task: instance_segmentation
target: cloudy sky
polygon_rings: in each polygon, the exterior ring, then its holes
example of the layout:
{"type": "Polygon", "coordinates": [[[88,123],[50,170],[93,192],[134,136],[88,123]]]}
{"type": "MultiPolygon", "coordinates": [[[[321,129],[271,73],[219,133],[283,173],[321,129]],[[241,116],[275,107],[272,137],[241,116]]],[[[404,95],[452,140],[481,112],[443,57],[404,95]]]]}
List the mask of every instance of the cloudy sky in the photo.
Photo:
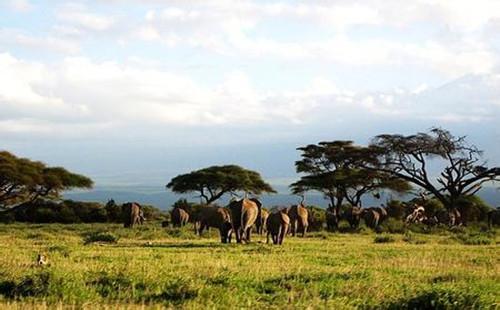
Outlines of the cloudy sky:
{"type": "Polygon", "coordinates": [[[0,148],[56,165],[62,165],[90,176],[100,185],[163,185],[175,174],[213,164],[234,163],[258,170],[275,184],[286,183],[294,177],[293,161],[298,157],[295,147],[322,140],[351,139],[366,144],[372,136],[382,133],[412,133],[440,125],[458,135],[466,135],[483,149],[491,164],[500,164],[500,1],[494,0],[365,0],[298,1],[156,0],[119,0],[69,1],[0,0],[0,148]]]}

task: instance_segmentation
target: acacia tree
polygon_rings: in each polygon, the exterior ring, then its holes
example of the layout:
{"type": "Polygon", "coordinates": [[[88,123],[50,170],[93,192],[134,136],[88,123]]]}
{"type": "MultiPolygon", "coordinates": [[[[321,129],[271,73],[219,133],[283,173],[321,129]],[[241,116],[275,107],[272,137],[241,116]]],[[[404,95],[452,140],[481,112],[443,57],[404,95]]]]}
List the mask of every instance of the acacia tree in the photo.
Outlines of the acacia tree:
{"type": "Polygon", "coordinates": [[[375,170],[387,173],[407,181],[423,189],[437,198],[449,210],[456,208],[456,203],[460,198],[471,196],[478,192],[486,182],[500,182],[500,167],[494,167],[488,168],[482,157],[482,151],[466,141],[466,137],[455,137],[448,131],[438,128],[433,128],[427,133],[419,133],[407,136],[386,134],[375,137],[371,143],[370,148],[377,158],[377,164],[370,167],[375,170]],[[438,160],[445,165],[442,170],[435,178],[429,170],[429,165],[438,160]]]}
{"type": "Polygon", "coordinates": [[[275,191],[269,184],[264,181],[258,172],[248,170],[236,165],[227,165],[223,166],[213,166],[176,176],[165,186],[174,192],[181,193],[198,192],[200,197],[204,199],[207,205],[219,199],[225,194],[235,194],[238,192],[243,192],[258,195],[262,193],[275,193],[275,191]]]}
{"type": "Polygon", "coordinates": [[[6,151],[0,151],[0,207],[7,209],[11,209],[13,205],[33,201],[41,197],[58,198],[62,191],[77,188],[91,188],[93,184],[92,180],[87,177],[78,174],[72,173],[61,167],[48,167],[44,163],[24,158],[19,158],[12,154],[6,151]]]}
{"type": "Polygon", "coordinates": [[[371,163],[375,160],[369,148],[355,145],[350,141],[334,141],[330,142],[321,142],[316,145],[310,145],[298,148],[303,158],[295,163],[297,172],[304,174],[299,180],[291,185],[292,192],[296,194],[311,190],[321,192],[329,200],[332,207],[340,214],[340,207],[345,200],[354,206],[360,206],[363,195],[386,189],[402,192],[407,191],[411,188],[408,183],[387,173],[364,168],[362,164],[371,163]]]}

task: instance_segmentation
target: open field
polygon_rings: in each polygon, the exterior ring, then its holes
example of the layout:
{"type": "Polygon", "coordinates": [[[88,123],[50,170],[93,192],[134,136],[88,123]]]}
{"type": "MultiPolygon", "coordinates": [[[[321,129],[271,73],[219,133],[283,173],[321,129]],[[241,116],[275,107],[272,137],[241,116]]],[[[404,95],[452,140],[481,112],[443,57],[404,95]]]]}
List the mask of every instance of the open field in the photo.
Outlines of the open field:
{"type": "Polygon", "coordinates": [[[266,245],[264,237],[257,237],[249,245],[219,244],[215,229],[205,237],[194,237],[190,226],[182,229],[166,229],[153,224],[129,230],[115,224],[41,225],[12,224],[0,226],[0,307],[25,308],[49,308],[73,305],[94,308],[98,305],[111,308],[124,307],[132,308],[145,306],[195,309],[226,308],[325,308],[336,309],[367,308],[396,309],[410,304],[423,305],[430,300],[459,309],[464,307],[493,308],[500,302],[500,239],[497,233],[489,233],[490,245],[464,245],[456,235],[448,232],[437,234],[387,235],[392,243],[381,237],[377,238],[381,243],[374,242],[377,235],[365,230],[358,234],[345,234],[320,232],[312,233],[306,238],[287,238],[282,247],[266,245]],[[99,238],[118,236],[117,243],[92,242],[91,233],[98,231],[112,233],[99,238]],[[39,253],[46,253],[49,261],[48,266],[36,266],[36,258],[39,253]]]}

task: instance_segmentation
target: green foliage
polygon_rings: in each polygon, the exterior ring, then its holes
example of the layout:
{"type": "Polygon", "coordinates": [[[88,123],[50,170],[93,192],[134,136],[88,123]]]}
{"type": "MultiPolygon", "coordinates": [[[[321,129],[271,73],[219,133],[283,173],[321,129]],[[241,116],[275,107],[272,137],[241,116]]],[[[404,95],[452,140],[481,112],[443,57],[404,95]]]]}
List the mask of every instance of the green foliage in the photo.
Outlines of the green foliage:
{"type": "Polygon", "coordinates": [[[393,310],[406,309],[410,310],[417,309],[447,309],[451,310],[454,309],[458,310],[465,309],[482,309],[487,307],[482,302],[479,295],[465,291],[454,290],[439,288],[434,288],[425,292],[421,292],[415,295],[397,300],[384,305],[379,308],[393,310]]]}
{"type": "Polygon", "coordinates": [[[227,165],[225,166],[213,166],[177,176],[170,181],[166,187],[177,193],[200,192],[200,197],[204,198],[207,204],[214,202],[225,194],[237,192],[245,192],[257,195],[264,193],[275,193],[275,191],[269,184],[264,181],[258,172],[248,170],[236,165],[227,165]]]}
{"type": "Polygon", "coordinates": [[[424,244],[428,242],[424,239],[417,237],[416,234],[410,231],[406,231],[402,240],[408,243],[413,244],[424,244]]]}
{"type": "Polygon", "coordinates": [[[92,232],[84,235],[84,244],[88,244],[97,242],[104,243],[117,243],[119,239],[119,237],[111,233],[107,232],[92,232]]]}
{"type": "MultiPolygon", "coordinates": [[[[39,223],[89,223],[112,222],[123,222],[122,215],[121,206],[115,204],[114,201],[108,202],[105,207],[102,204],[93,202],[85,202],[66,200],[58,202],[44,199],[38,199],[36,201],[24,204],[20,207],[2,214],[0,214],[0,219],[5,222],[14,222],[12,221],[39,223]]],[[[143,205],[144,215],[148,221],[154,221],[166,219],[166,213],[152,206],[143,205]]]]}
{"type": "Polygon", "coordinates": [[[387,202],[386,209],[389,217],[392,218],[396,219],[403,220],[406,214],[407,206],[402,202],[398,200],[391,200],[387,202]]]}
{"type": "Polygon", "coordinates": [[[381,172],[371,169],[365,169],[364,166],[367,162],[372,162],[375,158],[369,148],[360,146],[354,145],[352,141],[334,141],[330,142],[321,142],[316,145],[313,144],[298,148],[301,153],[301,160],[295,162],[296,171],[303,174],[299,181],[291,184],[292,193],[300,194],[306,191],[314,190],[324,194],[330,201],[331,205],[339,208],[345,198],[353,206],[359,205],[363,195],[372,192],[376,192],[385,189],[403,193],[411,189],[407,182],[383,172],[381,172]]]}
{"type": "Polygon", "coordinates": [[[9,280],[0,282],[0,294],[1,294],[9,298],[32,297],[44,297],[49,295],[51,287],[58,286],[62,280],[56,279],[53,273],[49,271],[43,271],[24,277],[21,281],[17,282],[9,280]]]}
{"type": "Polygon", "coordinates": [[[316,206],[307,206],[307,208],[309,212],[309,225],[308,230],[313,231],[318,231],[323,229],[323,226],[326,221],[326,213],[324,209],[316,206]]]}
{"type": "Polygon", "coordinates": [[[494,243],[494,241],[488,234],[484,233],[461,233],[456,235],[455,234],[454,239],[463,244],[468,245],[489,245],[494,243]]]}
{"type": "Polygon", "coordinates": [[[61,167],[48,167],[44,163],[23,158],[19,158],[8,152],[4,151],[0,151],[0,206],[5,207],[25,201],[30,201],[40,197],[58,197],[62,191],[77,188],[91,188],[93,184],[92,180],[82,175],[72,173],[61,167]]]}
{"type": "Polygon", "coordinates": [[[395,238],[390,235],[377,235],[374,239],[374,243],[390,243],[395,242],[395,238]]]}
{"type": "Polygon", "coordinates": [[[406,227],[404,222],[395,218],[388,218],[388,219],[383,222],[383,223],[379,225],[380,229],[381,232],[392,233],[397,233],[401,234],[405,232],[406,231],[406,227]]]}
{"type": "Polygon", "coordinates": [[[455,204],[461,215],[467,222],[472,222],[487,221],[487,215],[490,210],[492,210],[492,207],[482,200],[479,196],[474,195],[472,196],[462,197],[457,200],[455,204]]]}

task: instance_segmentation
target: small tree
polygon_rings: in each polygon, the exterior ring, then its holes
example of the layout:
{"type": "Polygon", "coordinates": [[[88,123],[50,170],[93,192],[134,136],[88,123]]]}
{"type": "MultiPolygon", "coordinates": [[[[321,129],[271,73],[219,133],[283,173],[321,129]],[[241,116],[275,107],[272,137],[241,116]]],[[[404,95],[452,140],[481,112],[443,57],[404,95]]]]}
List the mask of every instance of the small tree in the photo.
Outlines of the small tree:
{"type": "Polygon", "coordinates": [[[372,165],[371,168],[405,180],[417,186],[434,195],[449,210],[457,207],[457,202],[463,197],[471,196],[478,192],[486,182],[500,182],[500,167],[487,167],[486,162],[481,159],[483,153],[477,147],[467,142],[465,137],[455,137],[448,131],[438,128],[433,128],[427,133],[419,133],[409,136],[384,134],[374,138],[370,147],[373,153],[377,155],[376,165],[372,165]],[[435,178],[429,170],[430,162],[440,160],[445,166],[435,178]]]}
{"type": "Polygon", "coordinates": [[[275,193],[275,190],[261,178],[260,174],[254,171],[248,170],[236,165],[228,165],[224,166],[213,166],[177,176],[168,183],[166,187],[177,193],[181,193],[198,192],[200,197],[204,199],[207,205],[219,199],[225,194],[234,194],[238,192],[243,192],[258,195],[262,193],[275,193]]]}
{"type": "Polygon", "coordinates": [[[352,141],[334,141],[332,142],[321,142],[316,145],[309,145],[305,147],[297,148],[302,152],[301,157],[303,158],[295,163],[297,172],[305,174],[299,180],[291,185],[292,192],[296,194],[310,190],[314,190],[323,193],[326,198],[330,200],[330,204],[335,207],[338,215],[343,202],[346,201],[355,206],[361,205],[361,200],[364,195],[371,192],[376,192],[384,189],[388,189],[400,192],[408,191],[410,187],[408,183],[387,173],[364,168],[362,165],[368,162],[373,162],[374,158],[370,148],[354,145],[352,141]]]}
{"type": "Polygon", "coordinates": [[[58,198],[62,191],[77,188],[91,188],[93,184],[92,180],[87,177],[78,174],[72,173],[61,167],[47,167],[44,163],[24,158],[19,158],[9,152],[1,151],[0,154],[0,206],[4,208],[9,208],[13,205],[25,202],[33,201],[40,197],[58,198]]]}

